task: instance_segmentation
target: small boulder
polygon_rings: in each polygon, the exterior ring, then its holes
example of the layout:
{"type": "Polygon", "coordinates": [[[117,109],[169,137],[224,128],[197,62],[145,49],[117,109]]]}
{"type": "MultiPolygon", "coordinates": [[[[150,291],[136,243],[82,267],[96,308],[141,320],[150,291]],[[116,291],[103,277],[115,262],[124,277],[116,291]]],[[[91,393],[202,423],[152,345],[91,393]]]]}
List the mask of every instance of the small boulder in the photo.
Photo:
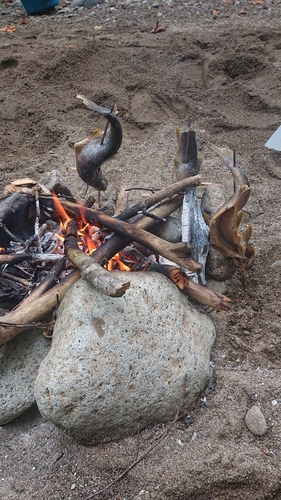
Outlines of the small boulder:
{"type": "Polygon", "coordinates": [[[0,426],[9,422],[21,414],[35,404],[34,389],[34,383],[38,373],[39,365],[50,349],[50,342],[42,336],[42,330],[34,329],[27,330],[5,344],[0,349],[0,398],[1,402],[0,409],[0,426]]]}
{"type": "Polygon", "coordinates": [[[92,439],[97,442],[107,437],[113,438],[120,434],[129,434],[147,426],[172,419],[175,415],[183,392],[184,379],[187,374],[186,392],[184,404],[185,408],[197,400],[209,377],[210,352],[215,339],[215,329],[209,317],[200,313],[190,305],[186,297],[163,275],[151,272],[125,273],[118,272],[119,276],[131,282],[131,286],[122,297],[116,298],[109,297],[94,289],[81,279],[68,291],[59,308],[50,352],[41,365],[35,386],[36,401],[42,416],[80,440],[92,439]]]}
{"type": "Polygon", "coordinates": [[[267,426],[265,418],[259,406],[257,405],[253,405],[247,412],[245,418],[245,422],[247,427],[254,435],[261,436],[265,434],[267,430],[267,426]]]}

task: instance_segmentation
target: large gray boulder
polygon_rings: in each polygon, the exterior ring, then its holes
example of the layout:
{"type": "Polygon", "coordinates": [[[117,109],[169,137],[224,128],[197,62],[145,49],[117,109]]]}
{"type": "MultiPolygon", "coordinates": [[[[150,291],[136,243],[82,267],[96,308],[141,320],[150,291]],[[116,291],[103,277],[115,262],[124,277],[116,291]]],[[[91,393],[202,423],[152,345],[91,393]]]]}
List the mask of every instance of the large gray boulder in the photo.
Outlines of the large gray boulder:
{"type": "Polygon", "coordinates": [[[92,288],[84,280],[79,280],[65,296],[59,308],[53,336],[52,348],[42,363],[35,385],[35,396],[40,411],[44,418],[54,423],[78,439],[99,441],[104,438],[135,432],[139,426],[143,428],[152,424],[168,421],[174,417],[182,395],[185,373],[187,377],[185,407],[196,401],[205,385],[209,375],[210,352],[215,338],[215,329],[209,317],[192,308],[184,295],[165,277],[156,273],[118,273],[119,276],[131,281],[131,286],[121,298],[111,298],[92,288]]]}

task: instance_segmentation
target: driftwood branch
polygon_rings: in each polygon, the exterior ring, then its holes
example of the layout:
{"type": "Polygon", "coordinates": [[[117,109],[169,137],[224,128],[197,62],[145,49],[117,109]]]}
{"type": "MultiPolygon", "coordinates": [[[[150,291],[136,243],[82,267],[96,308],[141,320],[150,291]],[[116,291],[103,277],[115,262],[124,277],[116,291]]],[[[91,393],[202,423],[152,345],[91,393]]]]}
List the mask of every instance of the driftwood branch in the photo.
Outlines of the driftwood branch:
{"type": "Polygon", "coordinates": [[[126,191],[125,187],[122,186],[119,191],[118,196],[116,201],[115,206],[114,216],[119,216],[122,212],[126,210],[128,196],[128,192],[126,191]]]}
{"type": "Polygon", "coordinates": [[[182,180],[172,184],[162,189],[151,195],[142,201],[138,203],[133,205],[126,210],[125,210],[117,217],[121,220],[126,220],[131,218],[135,216],[138,212],[149,209],[151,207],[165,200],[170,199],[179,194],[184,192],[185,188],[190,187],[196,187],[202,183],[202,175],[197,175],[192,177],[186,178],[182,180]]]}
{"type": "Polygon", "coordinates": [[[31,302],[26,306],[25,302],[24,300],[18,308],[6,314],[3,319],[4,319],[5,323],[10,323],[14,325],[23,325],[18,327],[13,326],[0,327],[0,345],[1,345],[10,340],[26,328],[25,323],[32,324],[41,320],[56,307],[58,302],[60,302],[69,288],[77,281],[80,276],[80,271],[75,271],[62,280],[61,282],[45,293],[36,300],[31,302]]]}
{"type": "Polygon", "coordinates": [[[91,285],[98,289],[106,295],[113,297],[121,297],[130,286],[130,280],[124,281],[113,273],[108,271],[102,267],[91,258],[79,249],[77,245],[77,222],[73,220],[68,223],[67,233],[64,242],[65,254],[70,261],[81,271],[81,277],[87,281],[91,285]]]}
{"type": "Polygon", "coordinates": [[[165,265],[165,266],[153,263],[149,266],[148,270],[162,273],[172,281],[181,291],[186,296],[202,305],[211,307],[214,309],[229,311],[232,309],[231,304],[231,300],[225,296],[217,293],[191,280],[185,272],[177,267],[165,265]]]}
{"type": "MultiPolygon", "coordinates": [[[[96,262],[98,262],[103,265],[118,252],[131,243],[132,239],[126,237],[115,234],[100,247],[96,250],[92,256],[96,262]]],[[[163,202],[151,211],[151,213],[161,218],[165,218],[174,212],[179,209],[182,203],[182,196],[176,197],[168,201],[163,202]]],[[[137,227],[151,231],[158,227],[160,222],[150,217],[142,217],[133,223],[137,227]]]]}

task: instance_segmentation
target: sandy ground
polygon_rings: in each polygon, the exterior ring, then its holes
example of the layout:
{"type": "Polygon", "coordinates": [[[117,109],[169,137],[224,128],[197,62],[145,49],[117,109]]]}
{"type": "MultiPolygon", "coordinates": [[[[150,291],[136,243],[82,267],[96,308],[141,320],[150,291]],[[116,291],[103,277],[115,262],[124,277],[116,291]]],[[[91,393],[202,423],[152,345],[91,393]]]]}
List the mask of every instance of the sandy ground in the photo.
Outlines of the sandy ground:
{"type": "MultiPolygon", "coordinates": [[[[281,81],[280,3],[263,1],[226,2],[110,2],[92,9],[70,11],[66,2],[60,5],[61,11],[45,16],[25,17],[23,9],[14,9],[9,2],[0,2],[0,28],[15,26],[13,30],[0,30],[1,189],[16,177],[27,176],[39,180],[43,173],[56,168],[65,176],[77,196],[84,197],[85,187],[74,169],[73,143],[87,136],[104,121],[87,111],[75,97],[78,92],[108,107],[117,104],[125,137],[120,152],[104,169],[110,186],[103,196],[103,205],[114,205],[120,185],[163,187],[171,182],[175,144],[175,126],[185,126],[190,118],[196,129],[204,180],[221,183],[228,197],[232,191],[232,180],[229,172],[211,149],[212,144],[234,148],[250,179],[252,190],[245,214],[245,223],[253,223],[253,242],[257,254],[254,266],[247,272],[246,287],[242,287],[238,275],[224,283],[207,283],[232,298],[233,312],[208,312],[216,326],[217,338],[212,355],[214,378],[205,399],[185,421],[177,424],[165,440],[122,480],[99,498],[134,499],[184,499],[188,500],[281,499],[280,473],[281,438],[280,305],[281,233],[280,204],[281,154],[268,150],[263,145],[281,122],[280,79],[281,81]],[[255,403],[260,404],[269,428],[264,437],[255,437],[245,426],[245,413],[255,403]],[[158,19],[167,29],[157,34],[149,33],[158,19]]],[[[0,497],[4,500],[82,500],[117,477],[134,459],[137,448],[140,454],[155,442],[166,427],[161,425],[144,431],[139,441],[137,436],[95,446],[78,444],[42,418],[34,408],[1,428],[1,468],[0,497]]]]}

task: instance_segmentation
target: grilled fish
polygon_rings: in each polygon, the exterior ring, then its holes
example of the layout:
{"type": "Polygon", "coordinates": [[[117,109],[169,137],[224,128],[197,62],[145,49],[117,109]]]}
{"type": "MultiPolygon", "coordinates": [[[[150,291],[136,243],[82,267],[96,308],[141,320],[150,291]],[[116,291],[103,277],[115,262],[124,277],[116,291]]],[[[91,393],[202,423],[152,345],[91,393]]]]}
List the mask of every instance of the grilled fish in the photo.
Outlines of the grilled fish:
{"type": "Polygon", "coordinates": [[[252,263],[255,253],[253,246],[248,243],[252,233],[252,227],[251,223],[240,235],[239,228],[243,215],[242,209],[248,201],[250,193],[250,184],[247,175],[241,166],[236,162],[232,151],[227,148],[218,148],[214,146],[212,147],[218,154],[229,166],[231,170],[234,182],[234,194],[227,202],[223,204],[212,218],[209,223],[211,239],[215,247],[223,253],[233,258],[236,265],[243,267],[247,267],[252,263]]]}
{"type": "Polygon", "coordinates": [[[75,144],[74,147],[76,159],[76,166],[79,175],[84,182],[100,191],[105,191],[107,188],[107,181],[101,171],[101,165],[118,152],[122,142],[122,130],[121,125],[115,113],[108,109],[98,105],[79,93],[76,98],[82,99],[84,103],[88,108],[101,114],[107,119],[109,123],[108,130],[103,131],[97,130],[89,137],[75,144]]]}
{"type": "Polygon", "coordinates": [[[201,165],[201,161],[198,159],[197,152],[196,133],[194,129],[189,126],[182,131],[178,128],[176,128],[176,136],[177,142],[176,155],[174,161],[173,182],[175,182],[183,179],[197,174],[201,165]]]}

